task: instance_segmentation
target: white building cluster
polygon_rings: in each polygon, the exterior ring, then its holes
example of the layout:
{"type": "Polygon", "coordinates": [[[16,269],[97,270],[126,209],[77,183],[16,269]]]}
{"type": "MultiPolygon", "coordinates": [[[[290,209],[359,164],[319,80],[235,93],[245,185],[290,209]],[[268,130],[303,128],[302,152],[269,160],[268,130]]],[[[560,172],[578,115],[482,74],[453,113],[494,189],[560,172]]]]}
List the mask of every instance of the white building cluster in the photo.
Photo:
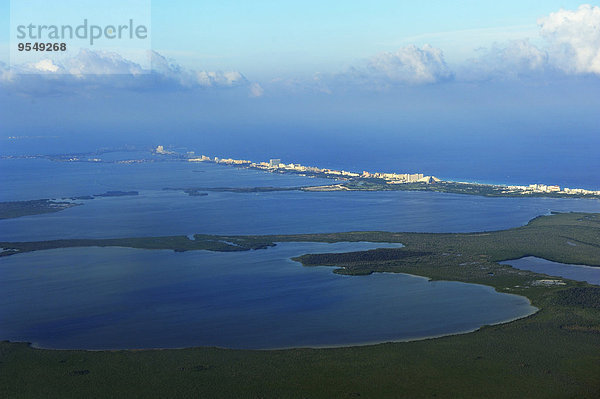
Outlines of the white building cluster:
{"type": "Polygon", "coordinates": [[[164,146],[160,145],[158,145],[155,150],[155,153],[158,154],[164,155],[171,154],[175,154],[175,152],[166,150],[165,151],[164,146]]]}
{"type": "Polygon", "coordinates": [[[292,163],[288,164],[282,163],[280,159],[272,159],[268,162],[251,163],[250,167],[256,167],[256,168],[274,171],[276,170],[289,171],[304,173],[308,172],[313,173],[322,173],[328,175],[338,176],[355,177],[359,177],[359,174],[342,170],[337,170],[327,169],[310,166],[305,166],[300,164],[296,164],[292,163]]]}
{"type": "Polygon", "coordinates": [[[364,171],[361,177],[368,178],[375,178],[384,179],[389,184],[421,183],[425,183],[429,184],[439,182],[441,180],[433,176],[425,176],[421,173],[411,174],[385,173],[371,173],[364,171]]]}
{"type": "MultiPolygon", "coordinates": [[[[304,173],[323,174],[328,177],[353,178],[372,178],[385,180],[386,184],[396,184],[419,183],[433,184],[442,181],[434,176],[425,176],[421,173],[410,174],[371,172],[365,171],[358,173],[341,170],[335,170],[302,165],[293,163],[287,164],[283,163],[280,159],[271,159],[267,162],[259,162],[257,163],[246,160],[240,160],[228,158],[221,159],[217,157],[212,158],[204,155],[197,157],[193,157],[193,153],[188,153],[188,162],[212,162],[222,164],[244,166],[273,172],[278,171],[283,172],[287,171],[299,173],[304,173]]],[[[562,188],[557,185],[531,184],[527,186],[521,186],[515,185],[507,186],[499,185],[494,187],[507,194],[522,194],[524,195],[538,193],[551,194],[551,193],[572,195],[589,195],[600,196],[600,191],[596,191],[581,189],[562,188]]],[[[168,154],[173,152],[164,150],[163,146],[158,146],[155,151],[158,154],[168,154]]]]}
{"type": "Polygon", "coordinates": [[[561,189],[561,187],[556,185],[532,184],[527,186],[507,186],[505,192],[512,193],[530,194],[535,193],[556,193],[574,195],[600,195],[600,191],[596,191],[583,189],[575,189],[565,188],[561,189]]]}
{"type": "Polygon", "coordinates": [[[372,173],[365,171],[361,174],[343,170],[337,170],[307,166],[292,163],[288,164],[283,163],[280,159],[271,159],[267,162],[260,162],[256,163],[246,160],[238,160],[229,158],[225,159],[221,159],[217,157],[212,158],[204,155],[198,157],[188,158],[188,162],[212,162],[222,164],[247,166],[253,168],[271,171],[286,171],[302,173],[320,173],[331,177],[362,178],[373,178],[384,179],[389,184],[413,183],[417,182],[428,183],[433,183],[441,181],[434,176],[425,176],[421,173],[413,174],[383,173],[372,173]]]}

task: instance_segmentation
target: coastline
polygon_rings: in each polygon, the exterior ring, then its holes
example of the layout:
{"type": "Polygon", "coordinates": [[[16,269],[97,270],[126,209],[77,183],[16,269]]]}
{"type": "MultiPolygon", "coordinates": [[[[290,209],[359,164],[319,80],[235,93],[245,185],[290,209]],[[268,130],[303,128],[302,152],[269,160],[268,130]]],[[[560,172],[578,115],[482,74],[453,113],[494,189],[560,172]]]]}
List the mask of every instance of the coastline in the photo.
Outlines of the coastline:
{"type": "MultiPolygon", "coordinates": [[[[476,332],[486,327],[503,325],[515,322],[533,316],[541,310],[533,305],[534,310],[530,313],[504,320],[488,324],[484,324],[476,328],[445,334],[430,335],[419,337],[414,337],[392,340],[373,341],[334,345],[321,345],[299,346],[279,347],[255,349],[247,348],[233,348],[217,346],[193,346],[171,347],[144,348],[108,349],[96,349],[78,348],[74,349],[64,348],[55,348],[45,347],[28,341],[8,340],[0,340],[0,342],[6,342],[12,344],[24,344],[33,349],[66,352],[137,352],[160,351],[169,351],[173,350],[178,351],[196,349],[217,349],[231,351],[247,351],[262,352],[285,351],[304,349],[321,350],[347,348],[365,347],[392,344],[417,342],[464,335],[476,332]]],[[[516,296],[528,299],[529,303],[532,303],[526,296],[507,293],[501,293],[503,294],[516,296]]],[[[425,277],[405,273],[401,273],[416,277],[425,277]]],[[[472,284],[493,288],[493,287],[481,284],[472,284]]]]}
{"type": "MultiPolygon", "coordinates": [[[[520,270],[496,263],[511,256],[511,250],[498,253],[487,244],[499,241],[493,235],[453,234],[413,234],[389,233],[406,245],[405,249],[370,252],[369,255],[397,255],[404,251],[426,251],[428,245],[434,245],[441,256],[416,258],[401,257],[391,260],[348,259],[346,254],[333,254],[338,257],[330,259],[332,266],[345,267],[352,272],[400,272],[434,280],[460,281],[490,286],[500,292],[524,296],[539,310],[533,314],[502,324],[486,325],[472,332],[412,341],[325,349],[241,350],[201,347],[170,349],[100,351],[39,349],[20,343],[0,342],[0,360],[3,365],[0,374],[0,396],[63,397],[69,392],[85,392],[92,383],[100,396],[120,396],[132,391],[148,397],[167,397],[177,391],[180,396],[243,397],[250,389],[268,396],[298,397],[297,386],[302,386],[302,397],[338,397],[349,389],[368,397],[394,397],[401,390],[406,396],[417,397],[425,386],[432,392],[445,392],[449,397],[472,391],[474,397],[516,397],[524,392],[530,397],[593,397],[600,389],[596,375],[600,372],[600,287],[563,278],[564,286],[539,286],[532,283],[549,276],[520,270]],[[22,376],[36,376],[36,384],[22,384],[22,376]],[[477,240],[476,252],[467,252],[469,240],[477,240]],[[439,241],[428,241],[434,235],[439,241]],[[489,379],[491,370],[496,378],[489,379]]],[[[559,235],[594,234],[599,214],[554,214],[533,219],[528,225],[506,231],[522,240],[521,232],[528,230],[535,239],[540,230],[558,229],[559,235]]],[[[376,233],[342,233],[338,239],[381,238],[385,237],[376,233]]],[[[556,241],[540,248],[552,258],[556,241]]],[[[311,235],[287,236],[288,241],[307,241],[311,235]]],[[[578,246],[569,256],[586,252],[585,246],[578,246]]],[[[332,240],[332,235],[323,234],[321,240],[332,240]]],[[[565,251],[572,249],[563,238],[565,251]]],[[[590,258],[600,261],[598,254],[590,258]]]]}
{"type": "Polygon", "coordinates": [[[185,154],[164,150],[163,146],[159,146],[149,152],[153,158],[114,160],[105,160],[100,157],[117,150],[102,150],[86,153],[47,155],[13,156],[1,156],[0,159],[44,159],[55,162],[107,164],[132,164],[169,161],[174,162],[206,163],[272,173],[289,174],[335,180],[341,183],[328,185],[306,186],[291,188],[253,187],[240,188],[218,187],[208,188],[186,187],[177,189],[192,193],[198,190],[244,192],[279,191],[294,189],[312,192],[329,191],[432,191],[490,197],[524,197],[577,198],[600,199],[600,190],[560,187],[556,185],[544,184],[513,185],[502,183],[493,184],[467,181],[441,180],[434,176],[426,176],[422,173],[397,173],[369,172],[365,171],[361,173],[342,170],[335,170],[291,163],[286,165],[278,159],[272,159],[268,162],[255,162],[244,160],[185,154]]]}
{"type": "MultiPolygon", "coordinates": [[[[363,347],[387,344],[405,343],[423,341],[447,337],[458,336],[475,332],[487,327],[506,324],[530,317],[542,310],[532,305],[531,299],[524,295],[520,295],[508,292],[503,292],[491,285],[483,284],[469,283],[457,280],[434,280],[427,276],[407,273],[381,272],[376,272],[379,274],[401,274],[416,278],[428,280],[427,282],[441,281],[472,285],[476,285],[492,289],[497,293],[527,299],[528,304],[532,309],[528,313],[491,323],[486,323],[474,328],[447,333],[409,337],[405,338],[368,341],[351,343],[295,346],[276,347],[268,348],[234,348],[222,346],[205,346],[199,345],[193,346],[189,346],[134,348],[120,348],[100,349],[78,348],[64,348],[46,347],[29,341],[9,340],[0,340],[6,342],[14,344],[26,344],[33,349],[47,350],[52,351],[61,351],[110,352],[131,351],[135,352],[142,351],[179,350],[207,348],[213,348],[231,351],[285,351],[301,349],[335,349],[344,348],[363,347]]],[[[300,262],[294,261],[302,266],[300,262]]],[[[353,276],[359,278],[363,276],[353,276]]]]}
{"type": "MultiPolygon", "coordinates": [[[[288,164],[282,163],[280,159],[272,159],[268,162],[256,162],[227,158],[220,158],[203,155],[199,157],[183,155],[172,151],[164,151],[162,146],[158,146],[154,154],[162,156],[167,156],[191,162],[204,162],[283,174],[287,173],[347,181],[339,186],[362,191],[361,185],[366,185],[368,190],[425,190],[440,191],[438,186],[443,185],[442,192],[451,192],[461,194],[468,194],[490,196],[541,196],[577,198],[583,197],[590,198],[600,198],[600,190],[561,188],[555,185],[531,184],[525,186],[501,184],[490,184],[460,181],[444,181],[434,176],[426,176],[422,173],[396,173],[370,172],[364,171],[360,173],[342,170],[335,170],[292,163],[288,164]]],[[[312,186],[313,190],[320,186],[312,186]]],[[[326,185],[320,187],[331,187],[326,185]]]]}

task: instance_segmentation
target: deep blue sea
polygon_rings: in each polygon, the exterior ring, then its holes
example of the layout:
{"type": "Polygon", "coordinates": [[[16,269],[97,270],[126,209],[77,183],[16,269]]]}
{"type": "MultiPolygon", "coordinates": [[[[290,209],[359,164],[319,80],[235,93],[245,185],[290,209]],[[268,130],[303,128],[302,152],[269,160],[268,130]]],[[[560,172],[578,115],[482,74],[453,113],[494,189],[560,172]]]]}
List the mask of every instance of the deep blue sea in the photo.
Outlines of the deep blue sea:
{"type": "MultiPolygon", "coordinates": [[[[181,253],[114,248],[73,248],[39,252],[0,258],[0,289],[4,294],[0,302],[0,339],[25,340],[47,348],[130,348],[208,345],[241,348],[270,348],[304,346],[332,346],[413,339],[456,333],[530,314],[533,310],[526,299],[494,292],[492,288],[459,283],[437,282],[406,275],[379,274],[363,277],[339,276],[326,267],[305,268],[289,259],[306,252],[349,251],[377,247],[383,244],[353,243],[328,244],[308,243],[285,243],[269,249],[231,254],[200,251],[181,253]]],[[[0,241],[171,235],[187,235],[196,233],[241,234],[298,233],[373,230],[431,232],[457,232],[495,230],[522,225],[534,217],[554,211],[600,212],[600,201],[580,199],[519,198],[490,198],[450,194],[409,192],[334,192],[312,193],[293,191],[258,193],[209,192],[208,196],[192,197],[180,191],[164,191],[164,187],[213,187],[296,186],[331,181],[261,172],[209,164],[162,162],[133,164],[53,162],[41,159],[0,160],[0,201],[70,197],[116,191],[139,191],[139,196],[105,197],[79,201],[82,205],[61,212],[0,221],[0,241]]]]}
{"type": "Polygon", "coordinates": [[[74,132],[70,134],[61,131],[52,136],[41,138],[36,136],[10,140],[0,136],[0,155],[39,154],[56,154],[93,151],[101,147],[115,147],[131,145],[143,151],[162,145],[179,152],[194,151],[198,154],[255,161],[266,161],[270,158],[280,158],[283,162],[354,171],[417,173],[436,176],[442,179],[486,183],[523,185],[539,183],[564,187],[600,190],[600,158],[597,150],[600,146],[600,133],[597,126],[580,126],[576,121],[545,122],[543,127],[537,126],[537,122],[526,122],[496,120],[492,125],[488,120],[468,127],[449,125],[431,118],[414,124],[397,123],[363,124],[341,123],[335,126],[322,126],[314,121],[267,126],[260,124],[234,124],[225,127],[211,126],[198,127],[195,132],[151,135],[145,132],[125,132],[121,134],[110,132],[74,132]]]}

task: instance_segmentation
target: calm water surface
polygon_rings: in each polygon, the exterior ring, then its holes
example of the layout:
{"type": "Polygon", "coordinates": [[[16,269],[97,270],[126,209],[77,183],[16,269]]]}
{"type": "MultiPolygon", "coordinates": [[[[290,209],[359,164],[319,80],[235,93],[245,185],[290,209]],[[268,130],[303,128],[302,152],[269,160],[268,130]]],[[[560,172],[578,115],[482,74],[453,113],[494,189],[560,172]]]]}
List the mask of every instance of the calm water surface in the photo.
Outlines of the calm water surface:
{"type": "MultiPolygon", "coordinates": [[[[28,340],[40,346],[56,348],[135,348],[210,345],[238,348],[271,348],[297,346],[331,346],[411,339],[462,332],[529,314],[534,310],[525,298],[495,292],[489,287],[452,282],[433,282],[407,275],[377,274],[359,277],[339,276],[326,267],[305,268],[289,259],[308,252],[349,251],[385,246],[381,244],[284,243],[266,250],[236,253],[149,251],[124,248],[68,248],[0,258],[0,339],[28,340]]],[[[60,163],[43,160],[0,160],[0,201],[8,201],[99,194],[110,190],[139,191],[139,196],[97,198],[61,212],[0,221],[0,241],[178,235],[198,233],[227,234],[277,234],[375,230],[429,232],[456,232],[496,230],[525,224],[534,217],[554,211],[600,212],[599,200],[532,198],[494,198],[426,192],[336,192],[310,193],[295,191],[255,193],[210,192],[208,196],[191,197],[180,191],[163,191],[164,187],[240,187],[271,186],[288,187],[332,183],[328,180],[266,173],[207,164],[168,162],[133,164],[60,163]]]]}
{"type": "Polygon", "coordinates": [[[507,264],[518,269],[532,271],[538,273],[549,274],[547,275],[562,277],[573,280],[581,281],[585,281],[591,284],[600,285],[600,267],[594,267],[582,265],[565,264],[551,261],[535,257],[530,256],[523,258],[501,262],[503,264],[507,264]]]}
{"type": "Polygon", "coordinates": [[[140,196],[99,198],[80,202],[84,205],[56,213],[0,221],[0,241],[175,235],[198,233],[217,234],[278,234],[330,232],[368,230],[431,232],[460,232],[504,229],[524,224],[534,217],[554,211],[577,211],[600,212],[600,200],[534,198],[495,198],[427,192],[329,192],[313,193],[294,191],[258,193],[210,192],[208,196],[191,197],[182,192],[161,190],[166,187],[240,187],[271,186],[290,187],[314,184],[330,184],[332,180],[314,179],[292,175],[281,175],[209,164],[193,164],[182,162],[168,162],[137,164],[132,165],[52,162],[44,160],[0,160],[0,200],[19,200],[97,194],[112,190],[139,190],[140,196]]]}
{"type": "Polygon", "coordinates": [[[279,243],[275,248],[236,253],[153,251],[123,248],[75,248],[43,251],[0,259],[0,321],[0,338],[32,342],[37,346],[53,348],[84,348],[89,349],[215,346],[234,348],[266,348],[335,346],[414,339],[470,331],[483,325],[501,322],[531,314],[535,310],[524,297],[497,293],[490,287],[453,282],[430,282],[424,278],[400,274],[375,274],[368,276],[343,276],[332,273],[331,267],[303,267],[289,258],[307,252],[341,252],[393,245],[366,243],[279,243]]]}

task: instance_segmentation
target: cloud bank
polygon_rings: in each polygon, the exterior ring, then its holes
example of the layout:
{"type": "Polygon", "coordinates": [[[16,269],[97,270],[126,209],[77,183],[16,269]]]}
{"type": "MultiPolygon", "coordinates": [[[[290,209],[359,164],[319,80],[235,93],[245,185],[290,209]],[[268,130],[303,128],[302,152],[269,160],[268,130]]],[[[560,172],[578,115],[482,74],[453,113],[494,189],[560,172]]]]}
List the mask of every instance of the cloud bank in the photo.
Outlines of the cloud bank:
{"type": "Polygon", "coordinates": [[[76,56],[60,60],[44,59],[37,62],[9,67],[5,64],[0,63],[0,86],[6,89],[28,94],[42,95],[46,93],[76,92],[99,88],[110,89],[149,90],[159,91],[164,90],[216,89],[242,87],[247,89],[252,96],[260,96],[258,88],[250,83],[239,71],[202,71],[187,69],[155,52],[149,54],[152,66],[151,70],[145,70],[138,64],[115,53],[97,52],[85,49],[80,51],[76,56]]]}
{"type": "Polygon", "coordinates": [[[152,74],[161,79],[168,81],[177,86],[189,88],[198,87],[232,87],[249,85],[248,81],[240,72],[234,71],[198,71],[186,69],[175,63],[168,60],[163,56],[156,52],[151,53],[152,74]]]}
{"type": "Polygon", "coordinates": [[[584,4],[574,11],[562,9],[538,20],[541,35],[548,41],[549,45],[548,51],[552,60],[558,67],[569,73],[600,74],[600,7],[584,4]]]}
{"type": "Polygon", "coordinates": [[[0,63],[0,87],[19,92],[40,95],[84,91],[97,88],[145,91],[212,90],[243,88],[245,95],[252,98],[263,97],[266,91],[328,93],[350,90],[384,91],[409,86],[441,84],[452,81],[470,82],[516,80],[548,80],[561,76],[589,75],[600,76],[600,6],[582,5],[576,10],[560,10],[538,19],[539,33],[545,43],[536,45],[526,38],[505,43],[494,43],[490,47],[478,50],[478,56],[452,68],[445,62],[443,50],[427,44],[421,47],[409,45],[390,52],[378,53],[338,73],[315,74],[312,79],[275,79],[265,83],[251,82],[239,71],[209,71],[188,69],[156,52],[149,53],[152,67],[149,71],[117,54],[83,50],[76,56],[59,62],[48,59],[12,68],[0,63]]]}
{"type": "Polygon", "coordinates": [[[600,7],[584,4],[576,10],[560,10],[538,20],[540,38],[544,39],[544,43],[536,46],[527,38],[503,43],[495,43],[487,48],[478,49],[478,56],[458,65],[451,69],[447,64],[442,50],[428,45],[419,48],[413,45],[400,48],[396,51],[379,53],[361,64],[356,65],[341,73],[333,75],[318,75],[313,82],[306,82],[314,88],[329,93],[341,89],[357,87],[373,90],[387,90],[399,86],[433,84],[455,81],[474,82],[483,81],[534,80],[546,80],[569,75],[591,75],[600,76],[600,7]]]}
{"type": "Polygon", "coordinates": [[[426,45],[421,48],[411,45],[399,49],[395,52],[386,52],[376,55],[369,60],[368,64],[363,73],[370,79],[377,81],[392,83],[409,84],[426,84],[435,83],[448,80],[452,78],[452,74],[445,62],[442,50],[434,48],[430,45],[426,45]]]}
{"type": "Polygon", "coordinates": [[[317,91],[329,93],[344,88],[358,88],[370,90],[387,90],[402,86],[413,86],[427,84],[432,84],[453,80],[453,74],[445,62],[442,50],[426,45],[421,48],[410,44],[393,52],[383,52],[375,55],[343,72],[335,74],[316,74],[312,82],[306,82],[317,91]]]}
{"type": "Polygon", "coordinates": [[[554,71],[549,62],[548,52],[530,43],[528,39],[523,40],[517,40],[502,44],[496,43],[489,48],[478,49],[479,56],[469,60],[463,65],[458,67],[457,76],[458,80],[465,81],[506,80],[510,80],[528,78],[537,78],[548,72],[554,71]]]}

